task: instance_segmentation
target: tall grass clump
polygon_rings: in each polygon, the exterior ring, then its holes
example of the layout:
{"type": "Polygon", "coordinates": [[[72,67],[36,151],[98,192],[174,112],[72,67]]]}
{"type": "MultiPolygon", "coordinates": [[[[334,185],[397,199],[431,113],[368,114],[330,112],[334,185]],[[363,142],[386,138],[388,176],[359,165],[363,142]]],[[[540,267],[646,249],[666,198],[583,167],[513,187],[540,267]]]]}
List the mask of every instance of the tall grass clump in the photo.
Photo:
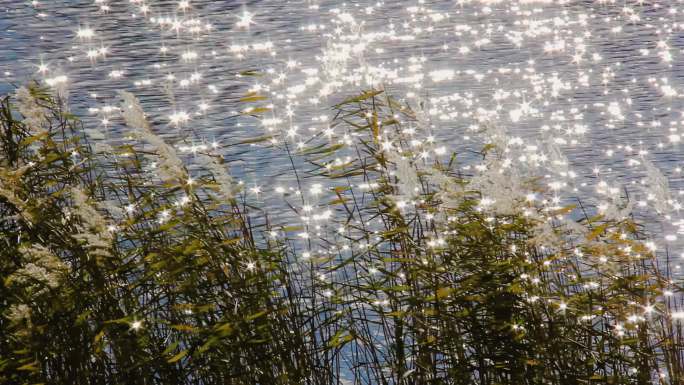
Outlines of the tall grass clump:
{"type": "Polygon", "coordinates": [[[154,135],[135,98],[128,94],[123,95],[125,121],[144,139],[145,147],[126,146],[111,154],[94,154],[82,136],[80,123],[49,96],[34,85],[18,90],[41,115],[39,127],[20,104],[18,114],[9,97],[2,99],[0,208],[1,228],[0,268],[2,272],[0,338],[0,378],[2,383],[87,383],[98,384],[125,383],[153,384],[300,383],[309,377],[310,368],[297,323],[300,319],[286,303],[287,278],[280,244],[258,249],[238,204],[221,193],[221,176],[207,172],[189,179],[181,161],[167,144],[154,135]],[[150,179],[149,167],[162,179],[150,179]]]}
{"type": "Polygon", "coordinates": [[[324,154],[314,161],[325,176],[335,179],[361,178],[357,190],[336,189],[350,225],[347,240],[364,245],[347,260],[329,270],[344,269],[344,294],[338,300],[340,319],[336,324],[349,347],[338,352],[355,367],[370,371],[368,383],[547,384],[592,383],[679,383],[681,379],[681,314],[674,299],[680,287],[669,279],[639,225],[630,217],[589,216],[581,205],[560,206],[531,173],[507,166],[508,149],[505,133],[482,122],[487,142],[473,176],[463,176],[453,159],[428,134],[429,126],[418,114],[381,91],[369,91],[337,105],[333,126],[353,140],[314,151],[324,154]]]}
{"type": "Polygon", "coordinates": [[[273,223],[234,183],[220,155],[198,154],[200,166],[189,171],[173,146],[161,139],[133,94],[121,93],[122,118],[135,140],[108,153],[95,153],[84,136],[80,121],[37,85],[32,84],[3,99],[0,116],[0,382],[11,384],[417,384],[680,384],[682,380],[680,287],[671,280],[640,225],[632,217],[588,213],[583,207],[561,206],[531,171],[509,167],[506,132],[482,122],[487,143],[473,174],[468,176],[429,133],[430,125],[415,111],[380,90],[369,90],[335,105],[331,129],[340,134],[340,140],[321,134],[289,154],[312,163],[313,170],[294,170],[330,185],[313,187],[316,203],[307,202],[303,192],[284,198],[301,226],[273,223]]]}

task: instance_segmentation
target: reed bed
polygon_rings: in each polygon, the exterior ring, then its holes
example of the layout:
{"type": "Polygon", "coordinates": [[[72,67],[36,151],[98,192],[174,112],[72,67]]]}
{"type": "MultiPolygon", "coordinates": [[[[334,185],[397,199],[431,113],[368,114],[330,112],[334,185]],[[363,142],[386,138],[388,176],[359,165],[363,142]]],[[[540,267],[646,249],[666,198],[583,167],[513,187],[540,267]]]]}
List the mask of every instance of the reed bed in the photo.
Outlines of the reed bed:
{"type": "MultiPolygon", "coordinates": [[[[419,112],[395,100],[383,90],[367,90],[332,107],[334,127],[347,133],[343,142],[332,142],[322,134],[289,153],[307,160],[312,167],[297,171],[330,181],[330,187],[314,187],[321,199],[311,206],[301,193],[284,197],[304,226],[277,224],[245,194],[244,187],[232,179],[222,158],[208,152],[198,154],[201,165],[190,173],[174,148],[159,137],[133,94],[122,93],[121,115],[136,141],[108,152],[96,152],[86,139],[81,122],[64,108],[63,103],[33,83],[2,99],[0,114],[0,353],[0,382],[8,384],[495,384],[682,384],[682,333],[681,288],[668,275],[670,261],[655,251],[638,221],[615,210],[599,214],[584,205],[558,206],[537,178],[506,168],[502,133],[482,123],[490,142],[479,155],[487,166],[474,175],[463,175],[454,158],[442,153],[438,143],[414,140],[414,130],[427,130],[419,112]]],[[[261,100],[253,94],[242,101],[252,104],[261,100]]]]}

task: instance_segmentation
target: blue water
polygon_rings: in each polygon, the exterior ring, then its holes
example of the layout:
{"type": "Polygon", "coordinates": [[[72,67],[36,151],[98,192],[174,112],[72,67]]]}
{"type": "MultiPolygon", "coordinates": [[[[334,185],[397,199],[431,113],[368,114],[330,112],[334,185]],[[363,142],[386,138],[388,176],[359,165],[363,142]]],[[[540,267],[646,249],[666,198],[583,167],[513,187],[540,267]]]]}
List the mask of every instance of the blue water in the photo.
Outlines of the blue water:
{"type": "MultiPolygon", "coordinates": [[[[565,200],[599,201],[595,189],[599,178],[627,189],[632,197],[646,196],[639,185],[644,169],[627,161],[639,158],[638,151],[643,149],[669,180],[675,199],[683,186],[680,168],[684,159],[680,146],[668,137],[683,131],[682,96],[664,96],[661,87],[666,82],[677,92],[684,90],[684,71],[681,57],[684,40],[681,2],[622,2],[618,5],[593,1],[505,1],[496,3],[477,1],[293,1],[271,0],[253,1],[195,0],[187,10],[178,9],[178,1],[147,1],[151,13],[143,16],[138,5],[123,1],[41,1],[37,7],[26,1],[4,0],[0,6],[0,92],[31,79],[66,74],[69,79],[69,103],[73,111],[90,116],[84,120],[93,140],[111,143],[124,142],[126,130],[115,115],[104,125],[100,113],[89,114],[88,109],[117,104],[117,90],[132,90],[142,101],[159,134],[176,145],[218,142],[233,172],[249,186],[294,185],[291,161],[282,147],[234,144],[265,134],[265,128],[252,117],[233,117],[244,106],[236,101],[257,83],[267,86],[279,72],[288,74],[282,86],[270,85],[270,94],[305,82],[304,68],[322,68],[321,59],[328,44],[343,42],[349,28],[330,11],[336,8],[351,15],[363,33],[396,31],[398,35],[413,35],[411,40],[382,39],[371,42],[361,55],[351,54],[345,68],[348,74],[365,66],[395,70],[403,77],[415,72],[425,74],[420,89],[403,82],[385,81],[387,89],[417,106],[417,99],[405,96],[410,92],[417,94],[427,107],[435,107],[430,129],[438,141],[457,151],[464,165],[472,158],[467,151],[480,148],[481,144],[469,130],[478,108],[493,111],[500,105],[495,121],[513,137],[520,137],[524,144],[542,145],[558,137],[566,140],[559,145],[576,177],[561,176],[552,167],[540,173],[567,184],[559,193],[565,200]],[[150,17],[200,21],[201,26],[211,23],[211,29],[197,33],[156,25],[150,17]],[[168,116],[177,111],[188,111],[193,118],[179,127],[169,123],[168,116]],[[241,58],[230,46],[272,43],[269,50],[250,49],[241,58]],[[429,72],[444,69],[457,71],[451,80],[432,82],[429,72]],[[535,111],[515,120],[508,112],[528,101],[535,111]],[[91,61],[86,51],[107,46],[108,54],[91,61]],[[580,37],[584,37],[585,52],[580,62],[573,62],[580,37]],[[78,28],[93,28],[95,38],[78,39],[78,28]],[[202,73],[199,81],[183,86],[178,82],[196,72],[202,73]],[[498,102],[492,97],[498,88],[513,94],[498,102]],[[245,11],[254,16],[247,28],[238,24],[245,11]],[[612,116],[607,106],[618,102],[622,117],[612,116]],[[662,60],[660,42],[665,42],[672,61],[662,60]],[[411,58],[424,58],[420,69],[410,70],[411,58]],[[260,71],[264,77],[236,76],[246,70],[260,71]],[[557,96],[552,94],[554,78],[564,83],[557,96]],[[577,124],[586,128],[586,134],[571,134],[577,124]],[[185,61],[182,54],[193,51],[199,58],[185,61]],[[555,50],[547,44],[557,39],[565,45],[555,50]],[[44,76],[37,71],[42,62],[51,70],[44,76]],[[446,104],[433,98],[458,95],[446,104]],[[197,109],[201,100],[211,107],[204,113],[197,109]],[[475,43],[485,36],[490,42],[478,48],[475,43]],[[111,78],[111,71],[122,71],[123,77],[111,78]],[[345,31],[340,36],[332,33],[338,25],[345,31]],[[459,53],[460,46],[469,46],[468,54],[459,53]],[[104,3],[111,8],[105,12],[99,8],[104,3]],[[162,46],[168,47],[168,54],[159,53],[162,46]],[[479,79],[467,71],[482,74],[479,79]],[[449,14],[444,18],[429,15],[449,14]]],[[[274,111],[287,127],[298,126],[303,138],[310,127],[328,123],[311,119],[320,115],[333,116],[330,107],[344,96],[370,87],[362,81],[347,81],[332,94],[321,98],[316,106],[306,101],[320,90],[320,84],[307,88],[295,102],[273,99],[274,111]],[[295,110],[291,120],[283,114],[288,104],[295,110]]],[[[673,232],[680,213],[674,211],[664,225],[666,232],[673,232]]],[[[295,166],[305,170],[307,162],[297,157],[295,166]]],[[[648,206],[641,211],[644,216],[654,215],[648,206]]]]}

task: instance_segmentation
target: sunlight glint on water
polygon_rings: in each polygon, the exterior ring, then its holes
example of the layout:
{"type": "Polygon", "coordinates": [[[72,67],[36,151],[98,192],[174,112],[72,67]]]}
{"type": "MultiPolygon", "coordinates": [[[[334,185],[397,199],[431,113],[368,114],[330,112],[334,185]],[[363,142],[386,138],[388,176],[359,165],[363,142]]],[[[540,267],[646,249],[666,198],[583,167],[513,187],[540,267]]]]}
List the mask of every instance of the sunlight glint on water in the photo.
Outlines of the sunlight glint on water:
{"type": "MultiPolygon", "coordinates": [[[[382,87],[420,112],[420,124],[415,129],[415,141],[439,143],[432,157],[456,151],[465,174],[483,171],[477,154],[486,142],[503,141],[509,156],[503,167],[519,167],[526,176],[541,176],[551,192],[547,199],[557,205],[575,202],[577,197],[608,215],[643,215],[659,235],[651,241],[654,248],[679,256],[684,223],[681,217],[681,146],[684,115],[681,111],[684,6],[681,1],[362,1],[345,4],[337,1],[101,1],[8,1],[0,19],[4,43],[0,51],[0,69],[5,85],[34,77],[69,95],[72,110],[90,113],[86,125],[90,137],[101,148],[128,140],[118,108],[118,90],[129,90],[140,98],[158,133],[188,155],[210,149],[224,153],[235,178],[243,181],[247,195],[269,204],[273,217],[291,220],[291,212],[282,205],[281,194],[299,190],[287,151],[294,153],[312,143],[349,141],[348,137],[328,125],[333,117],[330,106],[361,90],[382,87]],[[236,144],[269,134],[270,142],[236,144]]],[[[326,210],[316,205],[328,191],[324,181],[304,177],[301,188],[305,196],[314,196],[300,207],[325,222],[326,210]]],[[[310,167],[302,157],[294,156],[294,166],[300,170],[310,167]]]]}

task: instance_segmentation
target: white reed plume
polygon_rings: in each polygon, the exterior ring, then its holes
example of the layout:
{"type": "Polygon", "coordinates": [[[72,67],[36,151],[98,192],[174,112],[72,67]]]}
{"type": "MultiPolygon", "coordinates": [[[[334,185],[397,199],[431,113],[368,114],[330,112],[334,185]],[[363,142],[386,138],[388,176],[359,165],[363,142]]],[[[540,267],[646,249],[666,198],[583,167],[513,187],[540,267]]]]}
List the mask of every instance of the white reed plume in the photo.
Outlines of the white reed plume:
{"type": "Polygon", "coordinates": [[[155,148],[156,152],[161,160],[158,165],[158,172],[162,179],[166,181],[185,181],[189,179],[183,162],[178,156],[174,148],[166,143],[162,138],[158,136],[153,132],[142,107],[138,99],[132,93],[120,90],[119,94],[123,100],[122,107],[123,117],[127,125],[134,130],[146,141],[155,148]]]}

